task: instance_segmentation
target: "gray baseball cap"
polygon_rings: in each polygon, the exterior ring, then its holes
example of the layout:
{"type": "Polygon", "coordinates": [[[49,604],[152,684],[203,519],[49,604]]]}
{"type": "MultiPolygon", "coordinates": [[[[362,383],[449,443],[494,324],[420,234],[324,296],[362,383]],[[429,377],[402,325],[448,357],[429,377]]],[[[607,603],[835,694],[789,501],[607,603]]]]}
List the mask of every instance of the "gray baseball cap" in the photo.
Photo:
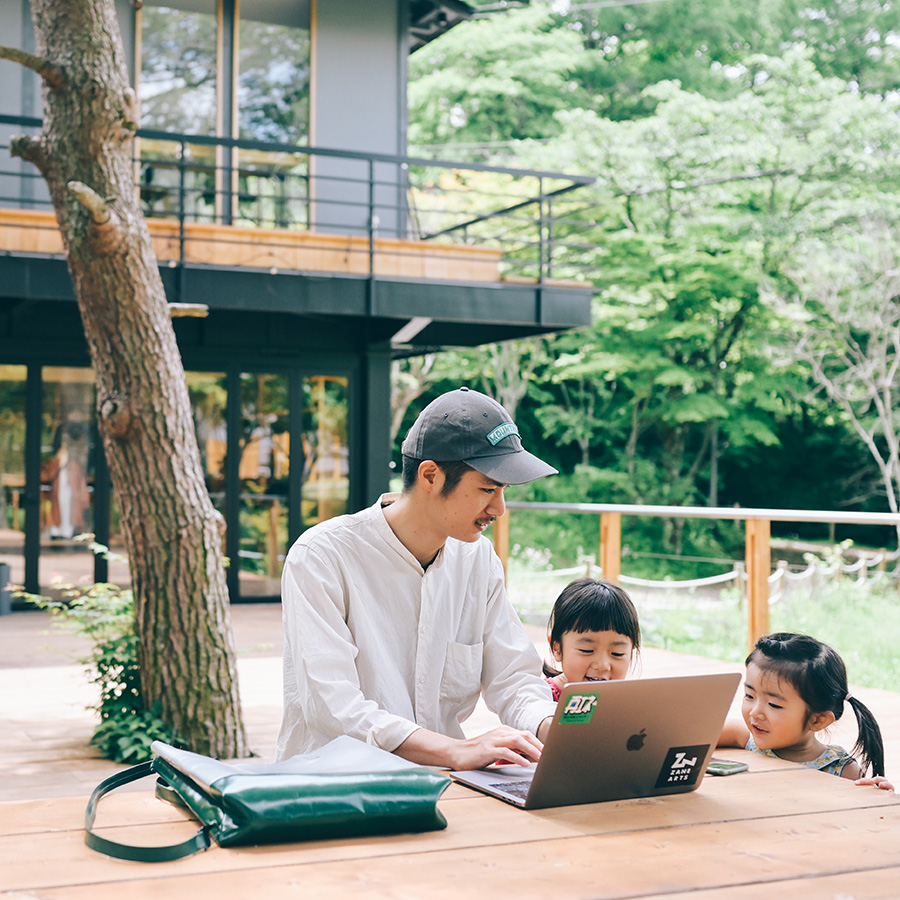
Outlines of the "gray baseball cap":
{"type": "Polygon", "coordinates": [[[492,398],[465,386],[437,397],[421,412],[402,444],[402,455],[416,459],[443,462],[462,461],[489,478],[501,484],[523,484],[547,475],[556,474],[557,470],[524,449],[516,426],[508,412],[492,398]]]}

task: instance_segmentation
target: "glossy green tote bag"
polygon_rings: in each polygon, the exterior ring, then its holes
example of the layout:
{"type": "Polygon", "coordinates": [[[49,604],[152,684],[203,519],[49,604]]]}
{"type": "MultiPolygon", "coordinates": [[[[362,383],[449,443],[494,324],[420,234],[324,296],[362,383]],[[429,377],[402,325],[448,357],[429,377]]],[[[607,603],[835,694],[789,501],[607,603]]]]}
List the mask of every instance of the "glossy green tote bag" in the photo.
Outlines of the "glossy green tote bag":
{"type": "Polygon", "coordinates": [[[439,830],[446,827],[446,820],[437,807],[437,800],[452,780],[447,776],[345,735],[316,751],[273,764],[227,763],[157,742],[151,745],[155,758],[104,779],[93,791],[85,811],[85,842],[93,849],[116,858],[150,862],[175,860],[209,848],[213,841],[224,847],[439,830]],[[109,791],[152,774],[158,775],[156,795],[186,809],[202,826],[192,838],[167,846],[145,847],[123,844],[100,835],[93,829],[99,799],[109,791]]]}

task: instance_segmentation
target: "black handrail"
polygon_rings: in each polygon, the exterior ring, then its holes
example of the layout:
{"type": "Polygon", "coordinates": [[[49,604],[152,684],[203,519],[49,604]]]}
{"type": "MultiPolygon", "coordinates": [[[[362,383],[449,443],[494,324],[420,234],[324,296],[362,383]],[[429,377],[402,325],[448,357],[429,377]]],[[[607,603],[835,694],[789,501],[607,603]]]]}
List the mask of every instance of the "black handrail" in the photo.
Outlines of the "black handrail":
{"type": "MultiPolygon", "coordinates": [[[[374,280],[375,235],[406,237],[412,209],[427,228],[414,237],[425,242],[458,234],[466,243],[499,248],[506,267],[535,271],[539,283],[550,277],[554,263],[559,264],[562,228],[554,229],[553,200],[596,182],[593,176],[475,163],[204,135],[196,135],[141,128],[136,137],[177,146],[172,159],[143,155],[139,161],[148,177],[137,182],[151,217],[161,213],[153,205],[161,202],[178,208],[161,212],[178,221],[179,264],[185,260],[186,220],[232,223],[232,208],[240,218],[264,227],[286,228],[299,226],[323,232],[358,234],[368,237],[369,277],[374,280]],[[409,176],[413,170],[431,174],[436,170],[496,174],[515,179],[537,179],[537,190],[525,199],[504,203],[504,190],[496,188],[480,193],[468,186],[460,189],[460,202],[440,203],[433,209],[414,208],[410,191],[416,188],[409,176]],[[283,165],[211,164],[203,159],[191,159],[189,147],[217,147],[261,153],[355,161],[365,164],[366,175],[328,171],[287,171],[283,165]],[[230,179],[236,175],[243,182],[259,179],[251,188],[233,193],[230,179]],[[152,170],[177,172],[177,178],[168,183],[165,177],[151,184],[152,170]],[[273,194],[264,188],[277,178],[273,194]],[[256,202],[248,211],[247,200],[256,202]],[[311,203],[316,206],[314,223],[311,203]],[[399,198],[391,203],[387,195],[399,198]]],[[[0,114],[0,124],[35,129],[42,127],[41,118],[0,114]]],[[[566,250],[576,249],[569,230],[591,228],[595,223],[571,218],[571,212],[554,224],[567,225],[566,250]]],[[[572,258],[564,265],[568,272],[584,271],[581,262],[572,258]]],[[[438,187],[433,196],[453,198],[452,191],[438,187]]],[[[430,190],[422,190],[418,196],[426,199],[430,190]]],[[[374,304],[374,282],[368,300],[374,304]]],[[[0,173],[21,178],[25,173],[0,173]]]]}

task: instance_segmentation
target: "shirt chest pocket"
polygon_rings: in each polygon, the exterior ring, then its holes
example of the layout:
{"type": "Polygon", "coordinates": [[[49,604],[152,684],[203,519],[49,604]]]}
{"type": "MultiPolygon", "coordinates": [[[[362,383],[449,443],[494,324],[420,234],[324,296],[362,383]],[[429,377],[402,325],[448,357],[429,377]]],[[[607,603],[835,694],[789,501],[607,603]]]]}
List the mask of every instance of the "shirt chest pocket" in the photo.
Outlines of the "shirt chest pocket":
{"type": "Polygon", "coordinates": [[[441,681],[440,698],[457,704],[469,699],[480,692],[482,667],[483,643],[465,644],[450,642],[447,648],[447,654],[441,681]]]}

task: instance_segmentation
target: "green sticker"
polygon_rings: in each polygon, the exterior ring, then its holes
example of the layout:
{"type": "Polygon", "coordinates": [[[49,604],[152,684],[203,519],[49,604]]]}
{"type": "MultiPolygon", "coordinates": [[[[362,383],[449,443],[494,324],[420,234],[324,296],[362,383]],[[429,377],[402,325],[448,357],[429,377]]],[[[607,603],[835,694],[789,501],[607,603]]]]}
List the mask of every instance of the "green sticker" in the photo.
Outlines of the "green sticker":
{"type": "Polygon", "coordinates": [[[568,699],[560,717],[560,723],[586,723],[590,721],[596,708],[599,697],[598,692],[588,694],[573,694],[568,699]]]}

